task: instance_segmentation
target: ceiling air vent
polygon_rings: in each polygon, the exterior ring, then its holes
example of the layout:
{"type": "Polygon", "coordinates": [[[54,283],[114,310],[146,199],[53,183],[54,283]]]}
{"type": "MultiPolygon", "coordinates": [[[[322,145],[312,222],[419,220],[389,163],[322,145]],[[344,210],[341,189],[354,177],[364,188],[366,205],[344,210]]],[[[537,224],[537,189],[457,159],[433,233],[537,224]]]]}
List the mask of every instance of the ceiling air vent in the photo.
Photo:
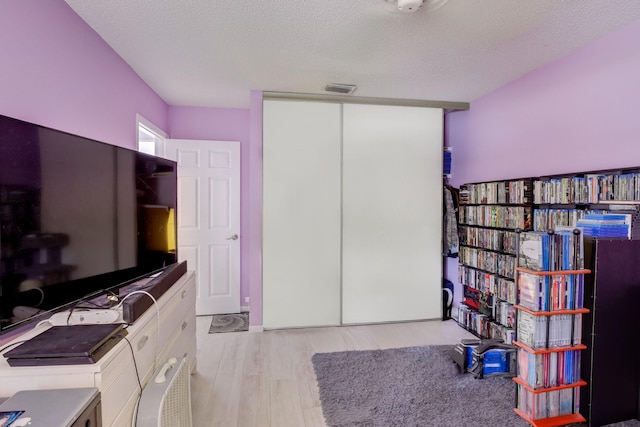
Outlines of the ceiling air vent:
{"type": "Polygon", "coordinates": [[[356,85],[348,84],[330,83],[325,86],[324,90],[328,92],[338,93],[343,94],[352,94],[356,89],[356,85]]]}

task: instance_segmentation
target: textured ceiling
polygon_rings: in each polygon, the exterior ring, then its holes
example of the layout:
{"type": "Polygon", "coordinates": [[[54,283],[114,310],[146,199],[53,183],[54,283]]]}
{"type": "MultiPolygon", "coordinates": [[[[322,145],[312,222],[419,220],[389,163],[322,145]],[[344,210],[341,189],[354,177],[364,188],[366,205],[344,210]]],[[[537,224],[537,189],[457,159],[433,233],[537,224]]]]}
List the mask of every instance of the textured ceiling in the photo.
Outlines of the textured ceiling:
{"type": "Polygon", "coordinates": [[[357,84],[356,96],[469,102],[608,33],[640,19],[640,0],[440,0],[427,0],[423,9],[411,14],[402,13],[383,0],[65,0],[170,106],[249,107],[249,90],[313,93],[323,93],[323,86],[328,82],[357,84]]]}

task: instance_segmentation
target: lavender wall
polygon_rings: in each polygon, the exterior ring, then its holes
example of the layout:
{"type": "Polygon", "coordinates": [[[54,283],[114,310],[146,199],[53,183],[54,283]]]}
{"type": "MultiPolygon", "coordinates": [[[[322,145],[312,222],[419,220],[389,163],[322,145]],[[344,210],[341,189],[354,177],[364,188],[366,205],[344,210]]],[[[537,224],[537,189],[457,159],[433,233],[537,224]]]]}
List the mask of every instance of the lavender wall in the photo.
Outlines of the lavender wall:
{"type": "Polygon", "coordinates": [[[18,0],[2,0],[2,9],[0,13],[0,66],[2,70],[0,82],[0,114],[9,116],[128,148],[136,148],[136,112],[163,129],[167,127],[167,105],[64,1],[18,0]]]}
{"type": "Polygon", "coordinates": [[[539,69],[471,103],[471,110],[449,114],[446,125],[449,145],[453,146],[453,185],[469,182],[640,165],[640,48],[640,21],[597,41],[561,59],[539,69]]]}
{"type": "MultiPolygon", "coordinates": [[[[447,114],[445,124],[448,145],[453,146],[452,183],[456,187],[462,183],[632,166],[640,166],[640,21],[599,40],[561,59],[547,65],[471,103],[471,110],[447,114]]],[[[457,282],[457,261],[447,258],[444,272],[452,281],[457,282]]],[[[456,301],[460,301],[461,287],[456,289],[456,301]]]]}
{"type": "MultiPolygon", "coordinates": [[[[260,253],[260,242],[254,246],[249,238],[249,109],[169,107],[64,1],[17,0],[3,0],[0,16],[0,64],[2,71],[0,82],[0,114],[9,116],[128,148],[136,148],[136,113],[140,114],[174,138],[232,140],[241,141],[241,233],[242,239],[241,300],[250,295],[249,282],[249,251],[260,253]]],[[[261,290],[259,286],[253,309],[258,312],[251,318],[261,324],[261,290]]],[[[260,109],[257,114],[261,116],[261,93],[258,91],[260,109]]],[[[258,266],[253,272],[260,272],[259,255],[258,266]]]]}
{"type": "MultiPolygon", "coordinates": [[[[135,149],[137,137],[136,113],[140,114],[161,128],[166,129],[168,106],[63,0],[2,0],[0,21],[0,114],[120,146],[135,149]]],[[[13,338],[11,333],[0,338],[0,345],[13,338]]]]}
{"type": "Polygon", "coordinates": [[[248,256],[250,250],[249,227],[249,189],[250,175],[249,154],[250,150],[249,145],[250,139],[249,124],[250,110],[244,109],[186,107],[177,107],[169,106],[168,129],[171,138],[180,139],[212,140],[227,141],[239,141],[241,152],[241,207],[240,230],[241,256],[241,271],[240,275],[241,291],[241,305],[245,306],[245,297],[250,296],[249,281],[249,267],[248,256]]]}

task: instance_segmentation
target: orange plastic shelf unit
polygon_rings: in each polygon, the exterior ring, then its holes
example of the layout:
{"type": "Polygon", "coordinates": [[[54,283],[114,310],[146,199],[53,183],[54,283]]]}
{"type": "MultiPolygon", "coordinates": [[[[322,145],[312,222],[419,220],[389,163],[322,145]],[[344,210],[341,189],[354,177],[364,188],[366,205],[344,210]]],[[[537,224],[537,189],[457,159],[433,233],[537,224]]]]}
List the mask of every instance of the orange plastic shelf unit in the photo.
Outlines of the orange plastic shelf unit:
{"type": "Polygon", "coordinates": [[[561,270],[543,271],[533,270],[522,267],[515,267],[516,271],[522,272],[534,275],[540,276],[563,275],[571,275],[586,274],[590,274],[591,270],[587,269],[575,270],[561,270]]]}
{"type": "Polygon", "coordinates": [[[574,346],[559,347],[555,348],[543,349],[534,349],[516,340],[511,343],[518,347],[523,349],[532,354],[543,354],[560,352],[574,350],[583,350],[587,348],[587,346],[583,344],[579,344],[574,346]]]}
{"type": "Polygon", "coordinates": [[[522,418],[531,425],[535,427],[548,427],[563,426],[569,424],[586,422],[586,419],[582,415],[578,414],[572,414],[555,417],[533,420],[528,417],[521,411],[516,408],[513,410],[522,418]]]}

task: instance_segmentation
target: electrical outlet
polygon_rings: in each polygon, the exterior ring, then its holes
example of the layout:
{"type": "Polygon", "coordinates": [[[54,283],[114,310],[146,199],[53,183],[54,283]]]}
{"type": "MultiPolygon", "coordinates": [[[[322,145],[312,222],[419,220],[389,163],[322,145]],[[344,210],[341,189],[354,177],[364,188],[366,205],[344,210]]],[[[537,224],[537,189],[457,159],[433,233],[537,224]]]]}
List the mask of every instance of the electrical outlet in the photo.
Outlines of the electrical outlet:
{"type": "Polygon", "coordinates": [[[250,297],[245,297],[244,302],[246,303],[244,304],[249,304],[250,302],[250,297]]]}

